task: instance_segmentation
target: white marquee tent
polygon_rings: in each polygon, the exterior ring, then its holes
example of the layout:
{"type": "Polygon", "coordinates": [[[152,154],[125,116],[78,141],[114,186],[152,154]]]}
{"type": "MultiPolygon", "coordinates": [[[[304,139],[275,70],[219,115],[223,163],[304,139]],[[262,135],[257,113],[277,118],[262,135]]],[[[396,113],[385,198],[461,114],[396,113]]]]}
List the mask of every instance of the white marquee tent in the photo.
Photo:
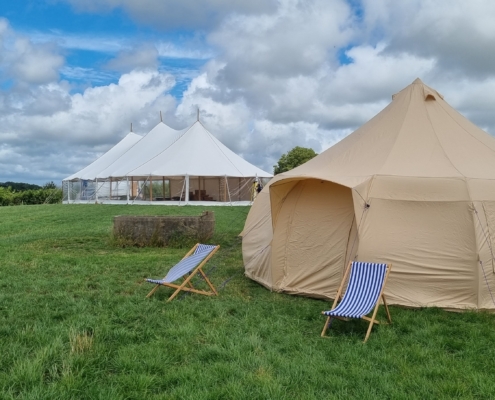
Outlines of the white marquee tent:
{"type": "Polygon", "coordinates": [[[234,204],[239,205],[250,204],[253,196],[253,181],[260,180],[265,183],[272,175],[252,165],[226,147],[205,128],[199,120],[188,128],[178,132],[161,122],[146,135],[134,142],[124,139],[97,160],[106,160],[100,163],[96,162],[63,180],[64,196],[64,203],[99,203],[168,204],[206,204],[215,205],[234,204]]]}

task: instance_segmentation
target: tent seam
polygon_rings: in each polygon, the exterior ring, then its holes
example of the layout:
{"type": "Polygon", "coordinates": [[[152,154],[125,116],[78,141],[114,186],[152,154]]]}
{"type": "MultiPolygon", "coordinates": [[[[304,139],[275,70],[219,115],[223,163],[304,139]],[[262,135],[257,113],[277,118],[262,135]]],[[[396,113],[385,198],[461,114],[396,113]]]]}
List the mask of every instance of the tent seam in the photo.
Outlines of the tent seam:
{"type": "Polygon", "coordinates": [[[397,142],[399,136],[399,132],[401,131],[407,117],[410,111],[410,107],[409,106],[411,102],[412,94],[412,90],[409,94],[408,104],[407,111],[404,116],[403,120],[397,132],[397,134],[395,138],[394,143],[384,162],[380,168],[380,170],[382,170],[384,165],[386,165],[390,157],[397,142]]]}
{"type": "MultiPolygon", "coordinates": [[[[240,174],[242,174],[241,172],[231,160],[223,151],[214,140],[212,140],[211,136],[213,136],[208,130],[201,122],[202,121],[196,121],[200,123],[208,134],[209,138],[219,150],[232,165],[240,174]]],[[[243,174],[242,177],[245,177],[243,174]]]]}
{"type": "MultiPolygon", "coordinates": [[[[285,247],[284,260],[284,276],[279,286],[281,289],[285,284],[286,279],[287,277],[287,267],[288,269],[287,260],[288,244],[290,236],[292,230],[293,214],[294,210],[298,204],[303,188],[300,188],[295,201],[290,214],[290,219],[288,225],[288,233],[286,236],[285,244],[284,249],[285,247]]],[[[289,193],[293,191],[295,187],[285,196],[284,203],[286,198],[287,198],[289,193]]]]}
{"type": "MultiPolygon", "coordinates": [[[[441,140],[440,140],[430,117],[430,113],[429,113],[427,108],[425,107],[424,107],[429,122],[436,139],[443,153],[451,165],[464,179],[465,181],[466,177],[454,164],[447,153],[442,145],[442,144],[441,140]]],[[[469,196],[471,200],[471,196],[469,195],[469,196]]]]}
{"type": "MultiPolygon", "coordinates": [[[[137,166],[133,169],[127,172],[124,176],[128,176],[135,170],[139,168],[150,161],[155,159],[156,158],[171,147],[174,144],[180,140],[192,127],[192,126],[185,131],[181,134],[178,135],[175,140],[171,143],[164,149],[153,157],[148,160],[137,166]]],[[[151,174],[151,171],[149,175],[154,176],[156,176],[151,174]]]]}
{"type": "Polygon", "coordinates": [[[483,146],[487,148],[491,151],[495,153],[495,149],[493,149],[484,143],[474,136],[467,130],[454,119],[449,112],[448,109],[444,108],[442,104],[439,104],[442,109],[444,110],[454,123],[460,127],[464,132],[470,136],[475,140],[481,144],[483,146]]]}

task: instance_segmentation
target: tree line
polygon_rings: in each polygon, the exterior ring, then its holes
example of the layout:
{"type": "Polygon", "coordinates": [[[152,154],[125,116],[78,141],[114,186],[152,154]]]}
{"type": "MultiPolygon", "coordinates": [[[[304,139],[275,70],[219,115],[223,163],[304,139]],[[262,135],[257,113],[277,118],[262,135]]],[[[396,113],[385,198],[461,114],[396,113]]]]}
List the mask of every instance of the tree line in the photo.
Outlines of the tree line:
{"type": "Polygon", "coordinates": [[[62,202],[62,189],[57,187],[52,181],[42,186],[32,184],[15,182],[0,182],[0,206],[26,205],[45,204],[54,204],[62,202]]]}

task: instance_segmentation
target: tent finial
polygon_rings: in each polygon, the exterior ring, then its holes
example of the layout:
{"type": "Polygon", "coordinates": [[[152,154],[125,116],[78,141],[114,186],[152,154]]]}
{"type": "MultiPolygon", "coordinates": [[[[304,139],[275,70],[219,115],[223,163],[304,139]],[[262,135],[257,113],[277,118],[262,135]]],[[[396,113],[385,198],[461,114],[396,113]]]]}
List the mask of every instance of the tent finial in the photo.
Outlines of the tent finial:
{"type": "Polygon", "coordinates": [[[197,109],[197,121],[199,121],[199,106],[197,109]]]}
{"type": "Polygon", "coordinates": [[[161,109],[159,113],[160,113],[160,122],[163,122],[161,109]]]}
{"type": "Polygon", "coordinates": [[[133,132],[133,125],[131,121],[130,128],[130,132],[133,132]]]}

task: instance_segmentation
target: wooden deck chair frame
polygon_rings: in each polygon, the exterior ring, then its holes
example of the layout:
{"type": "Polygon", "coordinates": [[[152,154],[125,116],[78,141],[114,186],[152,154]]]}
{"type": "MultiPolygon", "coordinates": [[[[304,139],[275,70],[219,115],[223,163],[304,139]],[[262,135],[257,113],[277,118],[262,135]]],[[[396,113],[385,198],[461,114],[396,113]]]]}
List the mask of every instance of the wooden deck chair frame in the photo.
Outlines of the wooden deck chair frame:
{"type": "MultiPolygon", "coordinates": [[[[384,301],[383,302],[387,317],[388,323],[392,322],[386,298],[383,292],[387,281],[387,279],[392,267],[392,264],[387,264],[386,271],[381,290],[373,310],[372,317],[362,316],[361,319],[369,321],[369,325],[364,342],[365,344],[371,333],[372,328],[374,324],[380,324],[380,322],[376,320],[376,315],[380,304],[380,300],[384,301]]],[[[335,309],[337,307],[337,303],[341,300],[342,292],[347,279],[351,271],[353,261],[351,261],[348,266],[346,270],[334,301],[331,310],[335,309]]],[[[321,333],[321,337],[325,337],[327,331],[330,325],[332,318],[347,321],[351,319],[337,316],[327,316],[323,329],[321,333]]],[[[321,313],[325,316],[324,312],[321,313]]]]}
{"type": "MultiPolygon", "coordinates": [[[[157,284],[147,295],[146,298],[150,297],[157,291],[160,286],[167,286],[176,289],[172,295],[168,298],[167,302],[169,302],[175,298],[181,291],[190,292],[208,296],[217,295],[219,294],[202,269],[202,268],[208,261],[219,249],[221,245],[217,245],[187,276],[183,275],[184,281],[179,285],[172,283],[165,282],[157,284]],[[199,273],[211,289],[211,291],[205,291],[196,289],[191,282],[192,278],[198,273],[199,273]]],[[[181,260],[181,261],[192,255],[200,244],[198,242],[181,260]]]]}

